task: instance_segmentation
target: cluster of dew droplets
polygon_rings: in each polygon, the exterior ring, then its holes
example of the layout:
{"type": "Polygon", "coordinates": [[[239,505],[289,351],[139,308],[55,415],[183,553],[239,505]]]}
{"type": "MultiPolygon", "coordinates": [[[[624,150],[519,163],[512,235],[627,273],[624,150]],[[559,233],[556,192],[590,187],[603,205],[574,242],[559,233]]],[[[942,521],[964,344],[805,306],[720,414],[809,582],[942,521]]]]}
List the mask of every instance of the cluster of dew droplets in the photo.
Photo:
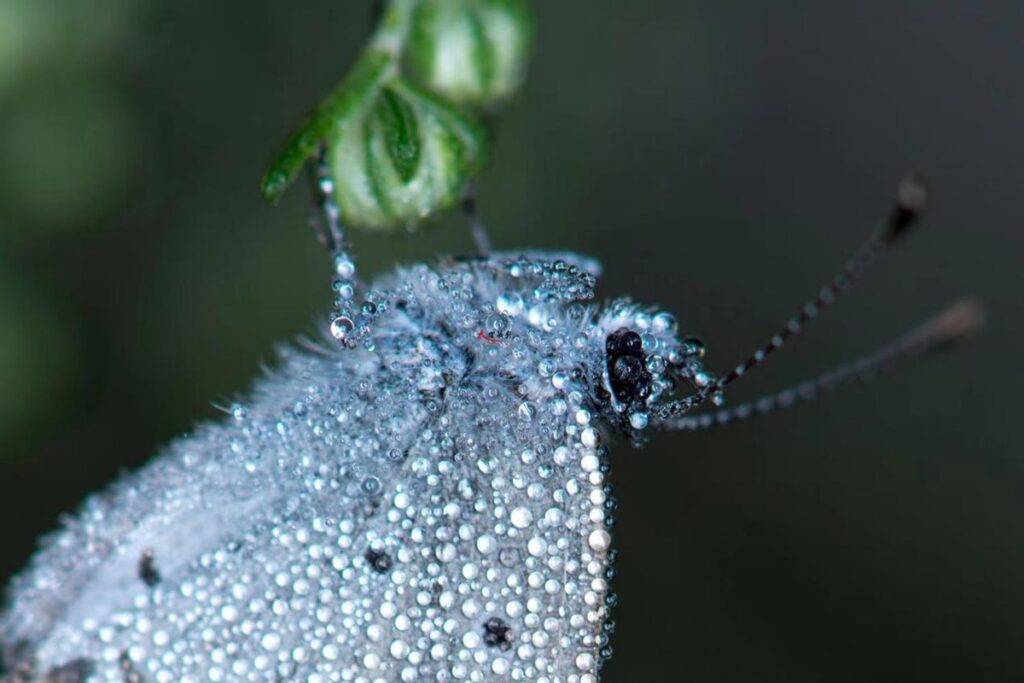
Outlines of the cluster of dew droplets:
{"type": "MultiPolygon", "coordinates": [[[[565,303],[591,297],[593,277],[569,263],[499,260],[403,268],[379,283],[380,300],[391,312],[374,324],[375,351],[334,357],[286,351],[282,369],[262,385],[253,404],[231,406],[231,420],[176,443],[165,457],[126,481],[119,495],[95,499],[92,514],[60,536],[36,573],[25,577],[11,623],[34,614],[16,633],[44,633],[53,619],[66,623],[38,651],[42,662],[61,663],[90,651],[99,680],[122,683],[128,673],[156,683],[215,681],[334,681],[503,680],[596,683],[596,669],[610,655],[613,497],[600,407],[593,400],[586,364],[597,360],[603,328],[575,316],[590,307],[565,303]],[[58,609],[38,609],[85,589],[101,614],[78,624],[58,609]],[[127,576],[136,569],[139,549],[148,549],[161,581],[93,582],[91,577],[127,576]],[[147,533],[144,544],[135,543],[139,528],[147,533]],[[187,530],[180,539],[166,530],[187,530]]],[[[625,307],[620,320],[670,348],[659,317],[625,307]]],[[[335,317],[348,316],[347,342],[374,319],[363,307],[364,301],[338,304],[335,317]]],[[[355,270],[345,264],[335,272],[343,280],[355,270]]]]}
{"type": "Polygon", "coordinates": [[[354,348],[361,343],[366,348],[372,350],[371,323],[386,311],[388,298],[387,293],[376,290],[370,290],[361,298],[356,297],[355,267],[352,259],[348,252],[342,250],[333,253],[333,262],[335,279],[331,282],[334,295],[329,323],[329,333],[344,348],[354,348]]]}
{"type": "Polygon", "coordinates": [[[700,404],[705,399],[715,406],[721,406],[724,402],[724,393],[719,389],[713,391],[708,395],[702,397],[703,392],[714,385],[718,378],[712,373],[705,369],[703,362],[706,352],[706,347],[700,339],[694,336],[688,336],[683,338],[679,344],[669,352],[667,359],[676,375],[688,382],[697,392],[678,400],[664,403],[654,412],[659,419],[669,419],[677,414],[681,414],[700,404]]]}
{"type": "MultiPolygon", "coordinates": [[[[387,645],[363,649],[361,631],[350,634],[362,667],[375,670],[400,664],[400,680],[421,680],[429,661],[449,660],[452,679],[486,680],[509,677],[518,680],[543,680],[556,671],[570,681],[593,682],[590,672],[609,654],[607,609],[615,599],[608,591],[612,493],[596,418],[576,364],[587,334],[566,324],[567,303],[592,298],[593,276],[566,262],[515,259],[460,264],[436,270],[420,265],[403,274],[410,284],[387,283],[396,318],[379,324],[388,328],[429,309],[428,319],[442,326],[429,332],[464,348],[473,357],[478,379],[463,386],[448,385],[442,416],[421,434],[424,451],[414,447],[408,464],[413,477],[392,497],[381,501],[383,514],[396,527],[379,533],[362,559],[371,566],[371,580],[384,582],[381,607],[371,613],[354,603],[351,618],[373,619],[365,634],[387,645]],[[461,468],[459,462],[472,464],[453,491],[440,485],[461,468]],[[517,376],[512,399],[494,380],[517,376]],[[417,623],[426,639],[409,635],[417,623]],[[575,555],[573,543],[582,544],[582,556],[575,555]]],[[[444,355],[428,359],[408,348],[422,374],[416,385],[428,389],[444,355]]],[[[381,341],[380,349],[389,354],[389,341],[381,341]]]]}
{"type": "Polygon", "coordinates": [[[322,158],[318,166],[317,185],[320,206],[327,231],[326,239],[330,242],[333,271],[331,286],[333,293],[332,309],[329,319],[329,333],[344,348],[354,348],[361,342],[365,348],[372,349],[371,324],[384,311],[386,298],[381,292],[369,291],[361,299],[356,296],[359,286],[354,259],[346,247],[339,209],[334,197],[334,181],[322,158]]]}
{"type": "MultiPolygon", "coordinates": [[[[705,369],[702,362],[706,352],[706,347],[700,339],[694,336],[689,336],[684,338],[676,351],[670,355],[669,361],[680,368],[680,375],[689,380],[698,389],[704,389],[716,381],[715,375],[705,369]]],[[[723,400],[722,392],[714,392],[710,399],[714,404],[719,405],[723,400]]]]}
{"type": "Polygon", "coordinates": [[[333,254],[333,262],[335,278],[332,282],[332,289],[334,293],[333,308],[330,324],[330,333],[338,342],[344,344],[355,327],[352,300],[355,294],[355,285],[352,279],[355,274],[355,265],[347,251],[338,251],[333,254]]]}
{"type": "Polygon", "coordinates": [[[565,302],[582,301],[593,298],[596,281],[594,275],[564,260],[545,261],[533,260],[524,257],[508,262],[506,266],[509,274],[514,278],[529,276],[539,279],[539,283],[533,292],[536,299],[547,299],[565,302]]]}

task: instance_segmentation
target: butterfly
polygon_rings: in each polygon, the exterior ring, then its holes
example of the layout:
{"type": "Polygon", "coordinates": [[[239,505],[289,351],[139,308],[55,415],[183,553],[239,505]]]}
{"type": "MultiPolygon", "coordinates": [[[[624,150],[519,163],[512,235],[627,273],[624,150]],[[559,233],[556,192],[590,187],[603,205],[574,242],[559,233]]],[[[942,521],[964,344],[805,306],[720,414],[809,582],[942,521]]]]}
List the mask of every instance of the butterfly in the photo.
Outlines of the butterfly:
{"type": "MultiPolygon", "coordinates": [[[[975,331],[982,319],[977,303],[960,303],[879,351],[789,390],[734,407],[720,407],[725,389],[780,348],[859,279],[876,257],[907,234],[924,204],[924,183],[913,177],[902,182],[892,214],[831,283],[747,360],[717,378],[704,367],[704,346],[694,337],[682,337],[671,314],[621,298],[602,306],[593,302],[599,264],[575,253],[500,252],[397,267],[365,289],[360,303],[341,303],[327,335],[283,349],[277,368],[256,383],[248,400],[231,406],[226,417],[172,443],[144,467],[91,498],[53,534],[12,584],[0,624],[5,681],[109,682],[523,680],[594,683],[611,651],[614,499],[608,446],[623,439],[641,445],[649,432],[702,429],[767,413],[878,373],[900,360],[943,348],[975,331]]],[[[336,266],[346,302],[355,295],[353,266],[338,242],[336,266]]],[[[326,178],[322,184],[328,218],[336,219],[326,178]]]]}

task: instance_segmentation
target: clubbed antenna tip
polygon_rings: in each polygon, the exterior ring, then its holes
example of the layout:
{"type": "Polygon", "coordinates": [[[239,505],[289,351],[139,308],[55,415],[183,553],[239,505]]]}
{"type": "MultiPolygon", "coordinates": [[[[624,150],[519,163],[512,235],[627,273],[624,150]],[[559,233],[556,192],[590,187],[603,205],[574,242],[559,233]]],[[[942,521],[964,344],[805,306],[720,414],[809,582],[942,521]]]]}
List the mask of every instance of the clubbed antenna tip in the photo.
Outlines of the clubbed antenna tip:
{"type": "Polygon", "coordinates": [[[978,300],[964,299],[956,302],[936,317],[928,327],[934,340],[932,348],[936,350],[942,349],[972,336],[982,329],[985,323],[985,310],[978,300]]]}
{"type": "Polygon", "coordinates": [[[895,203],[885,227],[885,240],[891,243],[899,240],[905,235],[927,207],[928,193],[928,187],[923,177],[912,173],[902,179],[897,189],[895,203]]]}

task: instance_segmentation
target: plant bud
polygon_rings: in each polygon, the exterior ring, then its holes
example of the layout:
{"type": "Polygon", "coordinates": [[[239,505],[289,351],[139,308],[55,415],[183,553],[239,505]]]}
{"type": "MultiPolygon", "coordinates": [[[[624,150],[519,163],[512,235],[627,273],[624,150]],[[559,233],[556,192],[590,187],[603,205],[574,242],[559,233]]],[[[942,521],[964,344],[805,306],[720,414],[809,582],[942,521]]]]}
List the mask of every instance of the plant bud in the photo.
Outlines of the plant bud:
{"type": "Polygon", "coordinates": [[[367,94],[367,102],[336,119],[328,140],[328,166],[335,182],[335,196],[345,222],[356,227],[379,230],[413,226],[422,219],[455,203],[469,178],[481,165],[486,153],[486,134],[478,121],[462,112],[458,108],[415,88],[398,78],[391,78],[367,94]]]}
{"type": "Polygon", "coordinates": [[[508,99],[516,90],[525,76],[533,30],[532,14],[527,0],[421,0],[413,14],[410,40],[406,53],[408,71],[424,87],[448,100],[475,107],[488,108],[508,99]]]}

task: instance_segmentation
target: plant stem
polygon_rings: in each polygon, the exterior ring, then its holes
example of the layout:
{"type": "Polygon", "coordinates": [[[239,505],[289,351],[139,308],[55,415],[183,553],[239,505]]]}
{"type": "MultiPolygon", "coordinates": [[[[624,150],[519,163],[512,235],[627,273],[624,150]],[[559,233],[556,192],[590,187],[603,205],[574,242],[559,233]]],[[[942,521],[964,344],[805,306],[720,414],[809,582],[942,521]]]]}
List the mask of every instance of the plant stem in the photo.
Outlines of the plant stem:
{"type": "Polygon", "coordinates": [[[418,0],[389,0],[381,18],[366,48],[349,74],[319,106],[295,133],[264,175],[261,191],[268,200],[275,201],[293,180],[305,162],[314,155],[336,121],[348,111],[367,102],[366,94],[399,72],[401,55],[410,30],[411,18],[418,0]]]}

